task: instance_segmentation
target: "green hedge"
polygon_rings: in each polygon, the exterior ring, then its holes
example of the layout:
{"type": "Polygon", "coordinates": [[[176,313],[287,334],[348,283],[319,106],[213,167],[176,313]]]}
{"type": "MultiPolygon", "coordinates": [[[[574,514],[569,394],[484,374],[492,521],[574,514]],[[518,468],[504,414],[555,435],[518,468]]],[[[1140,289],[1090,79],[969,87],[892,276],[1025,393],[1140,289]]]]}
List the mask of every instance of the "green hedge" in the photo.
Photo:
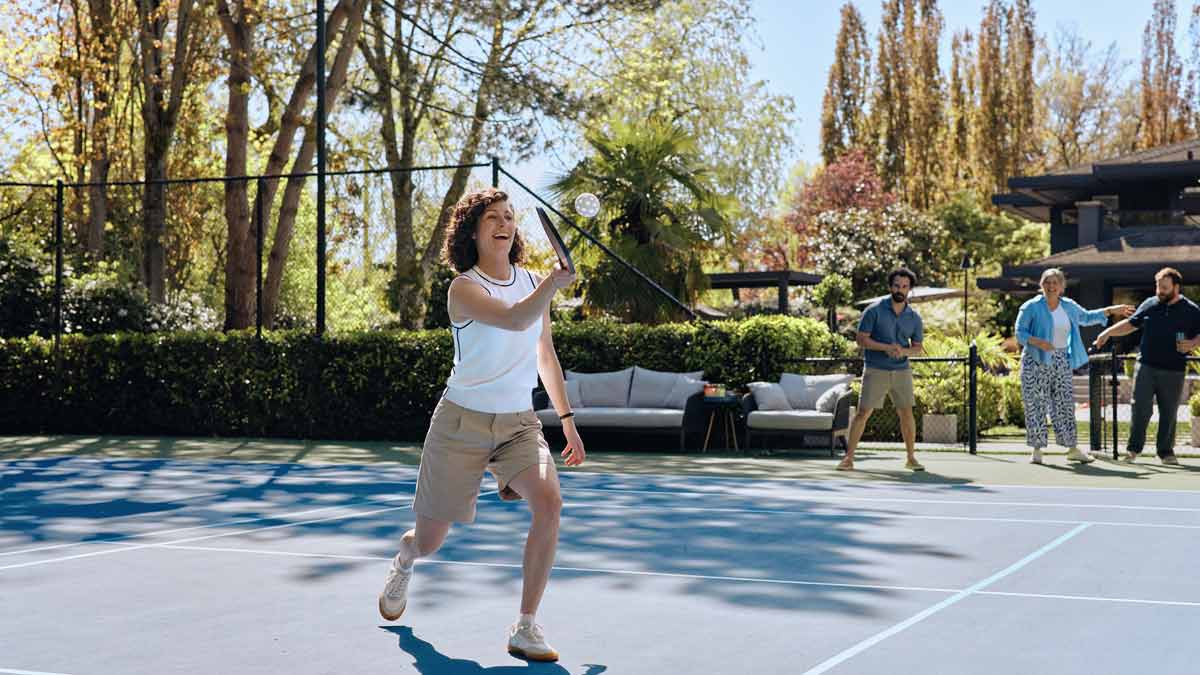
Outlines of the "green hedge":
{"type": "MultiPolygon", "coordinates": [[[[250,332],[64,336],[58,365],[50,341],[35,337],[0,341],[0,434],[44,433],[249,436],[360,439],[420,439],[452,366],[453,348],[448,330],[364,333],[316,339],[309,333],[277,332],[266,334],[260,344],[250,332]]],[[[708,379],[739,387],[752,380],[775,381],[805,356],[850,354],[852,346],[816,320],[762,315],[742,322],[689,323],[648,326],[601,322],[555,323],[554,338],[563,368],[589,372],[613,370],[633,365],[672,371],[704,370],[708,379]]]]}

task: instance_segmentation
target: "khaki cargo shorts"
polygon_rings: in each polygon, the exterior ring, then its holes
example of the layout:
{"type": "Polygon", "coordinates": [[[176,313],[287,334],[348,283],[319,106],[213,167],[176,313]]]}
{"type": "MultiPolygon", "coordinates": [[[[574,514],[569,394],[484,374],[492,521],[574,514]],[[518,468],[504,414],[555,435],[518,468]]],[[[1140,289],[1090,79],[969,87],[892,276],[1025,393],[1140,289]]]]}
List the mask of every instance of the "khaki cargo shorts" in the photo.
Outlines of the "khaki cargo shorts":
{"type": "Polygon", "coordinates": [[[893,406],[898,409],[905,408],[912,408],[915,404],[915,399],[912,372],[911,367],[900,370],[888,370],[872,368],[864,368],[858,407],[860,410],[865,408],[876,409],[882,407],[886,396],[890,396],[893,406]]]}
{"type": "Polygon", "coordinates": [[[487,413],[467,409],[443,398],[436,406],[423,446],[413,510],[420,515],[441,521],[467,523],[474,521],[477,497],[485,469],[490,470],[498,482],[502,500],[519,500],[523,498],[508,486],[509,481],[526,469],[537,466],[542,472],[555,472],[555,467],[542,432],[542,425],[532,409],[515,413],[487,413]]]}

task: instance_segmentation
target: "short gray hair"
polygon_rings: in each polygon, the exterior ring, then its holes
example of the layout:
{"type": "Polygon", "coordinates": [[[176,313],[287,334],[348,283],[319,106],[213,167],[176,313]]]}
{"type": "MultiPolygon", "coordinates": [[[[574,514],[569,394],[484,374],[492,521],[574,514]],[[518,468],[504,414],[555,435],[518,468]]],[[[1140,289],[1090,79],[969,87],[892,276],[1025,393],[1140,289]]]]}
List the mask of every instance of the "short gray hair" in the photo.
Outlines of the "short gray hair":
{"type": "Polygon", "coordinates": [[[1039,283],[1039,287],[1049,278],[1056,278],[1065,288],[1066,282],[1065,275],[1061,269],[1056,267],[1052,267],[1043,271],[1039,283]]]}

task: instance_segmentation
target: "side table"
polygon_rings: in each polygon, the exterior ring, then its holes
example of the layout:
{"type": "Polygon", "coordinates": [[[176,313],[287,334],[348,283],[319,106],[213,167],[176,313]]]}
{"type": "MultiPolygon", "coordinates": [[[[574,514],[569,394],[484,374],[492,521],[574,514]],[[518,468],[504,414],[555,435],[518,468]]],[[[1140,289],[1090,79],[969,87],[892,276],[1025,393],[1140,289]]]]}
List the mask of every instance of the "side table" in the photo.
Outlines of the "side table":
{"type": "Polygon", "coordinates": [[[736,451],[740,451],[737,440],[736,421],[736,414],[740,409],[740,396],[726,396],[722,397],[703,397],[703,407],[709,411],[709,417],[702,452],[708,451],[713,428],[718,418],[721,419],[724,437],[725,449],[731,448],[736,451]]]}

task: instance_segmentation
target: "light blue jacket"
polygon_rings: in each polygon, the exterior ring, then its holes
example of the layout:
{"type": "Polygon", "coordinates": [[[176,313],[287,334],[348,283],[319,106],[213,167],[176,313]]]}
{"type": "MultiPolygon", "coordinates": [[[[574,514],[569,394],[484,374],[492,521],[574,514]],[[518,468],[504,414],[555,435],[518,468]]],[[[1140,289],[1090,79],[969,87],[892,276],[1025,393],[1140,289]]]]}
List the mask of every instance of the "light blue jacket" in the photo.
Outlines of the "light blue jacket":
{"type": "MultiPolygon", "coordinates": [[[[1051,361],[1051,354],[1046,351],[1029,344],[1029,338],[1034,337],[1053,342],[1053,319],[1044,295],[1040,295],[1025,302],[1020,308],[1015,327],[1015,332],[1018,342],[1040,362],[1048,365],[1051,361]]],[[[1094,310],[1087,310],[1068,297],[1060,297],[1060,305],[1065,311],[1071,323],[1070,337],[1067,349],[1071,369],[1077,369],[1088,362],[1088,355],[1080,334],[1079,327],[1090,325],[1103,325],[1107,323],[1107,316],[1104,309],[1094,310]]]]}

